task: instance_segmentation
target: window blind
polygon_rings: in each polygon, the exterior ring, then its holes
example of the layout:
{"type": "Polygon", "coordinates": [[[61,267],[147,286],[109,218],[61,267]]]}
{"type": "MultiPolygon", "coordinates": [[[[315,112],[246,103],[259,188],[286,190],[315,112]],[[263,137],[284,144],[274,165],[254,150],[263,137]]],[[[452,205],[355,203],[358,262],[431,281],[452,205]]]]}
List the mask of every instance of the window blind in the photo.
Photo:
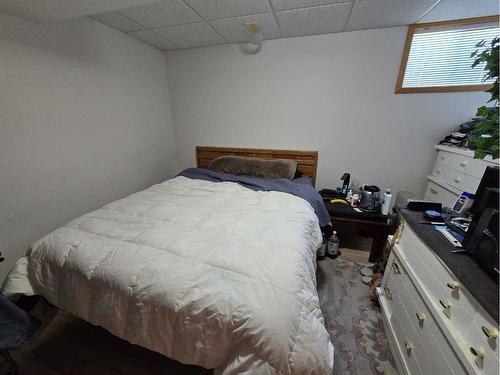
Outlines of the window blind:
{"type": "Polygon", "coordinates": [[[414,34],[409,54],[402,87],[405,88],[474,85],[492,83],[494,80],[484,81],[484,63],[478,65],[472,69],[471,66],[475,59],[470,57],[471,53],[477,49],[484,50],[495,37],[499,35],[500,29],[496,24],[481,27],[452,29],[448,30],[423,30],[414,34]],[[487,42],[485,46],[479,49],[475,45],[483,39],[487,42]]]}

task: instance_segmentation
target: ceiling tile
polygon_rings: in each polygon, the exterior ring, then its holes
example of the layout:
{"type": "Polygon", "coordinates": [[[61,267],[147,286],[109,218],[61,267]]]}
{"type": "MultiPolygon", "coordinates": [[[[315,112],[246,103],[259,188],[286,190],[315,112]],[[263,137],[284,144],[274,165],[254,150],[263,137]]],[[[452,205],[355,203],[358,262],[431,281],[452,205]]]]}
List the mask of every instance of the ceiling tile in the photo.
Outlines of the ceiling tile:
{"type": "Polygon", "coordinates": [[[350,11],[351,3],[340,3],[338,4],[283,11],[277,12],[276,14],[283,36],[288,37],[326,33],[330,33],[342,31],[350,11]]]}
{"type": "Polygon", "coordinates": [[[405,25],[411,24],[417,22],[421,16],[435,4],[438,0],[357,0],[355,4],[346,29],[352,30],[376,28],[405,25]]]}
{"type": "Polygon", "coordinates": [[[128,33],[138,39],[139,39],[160,49],[164,50],[177,49],[178,47],[173,43],[168,40],[164,37],[150,30],[144,30],[128,33]]]}
{"type": "Polygon", "coordinates": [[[155,27],[168,26],[200,21],[201,19],[196,13],[180,1],[178,0],[163,0],[156,3],[143,6],[134,7],[121,10],[120,13],[121,13],[141,24],[151,28],[155,27]]]}
{"type": "Polygon", "coordinates": [[[273,15],[270,13],[262,14],[250,16],[228,18],[211,21],[209,22],[217,31],[221,35],[229,42],[239,42],[248,41],[247,33],[244,24],[247,22],[258,22],[264,39],[272,39],[280,37],[280,33],[276,22],[273,15]]]}
{"type": "Polygon", "coordinates": [[[158,0],[0,0],[0,12],[8,13],[18,17],[44,22],[48,21],[65,20],[119,9],[151,3],[158,0]]]}
{"type": "Polygon", "coordinates": [[[220,36],[205,22],[198,22],[200,23],[195,23],[166,27],[155,29],[156,32],[164,36],[176,44],[184,48],[204,46],[218,44],[222,44],[226,41],[220,36]]]}
{"type": "Polygon", "coordinates": [[[205,19],[207,20],[248,15],[270,12],[267,0],[183,0],[205,19]]]}
{"type": "Polygon", "coordinates": [[[330,4],[346,2],[351,2],[351,0],[270,0],[273,6],[276,11],[294,9],[299,8],[303,8],[313,6],[327,5],[330,4]]]}
{"type": "Polygon", "coordinates": [[[482,16],[495,15],[499,14],[499,5],[498,0],[441,0],[433,9],[422,18],[419,22],[431,22],[467,18],[478,17],[482,16]]]}
{"type": "Polygon", "coordinates": [[[123,15],[117,12],[105,12],[89,16],[92,18],[100,22],[124,32],[136,31],[145,29],[147,28],[123,15]]]}

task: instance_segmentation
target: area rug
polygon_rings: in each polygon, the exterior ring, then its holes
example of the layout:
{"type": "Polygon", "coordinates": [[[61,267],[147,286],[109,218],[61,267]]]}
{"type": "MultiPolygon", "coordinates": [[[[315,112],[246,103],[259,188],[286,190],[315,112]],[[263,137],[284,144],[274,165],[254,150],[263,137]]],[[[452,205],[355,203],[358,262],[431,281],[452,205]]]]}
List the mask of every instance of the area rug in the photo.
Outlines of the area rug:
{"type": "Polygon", "coordinates": [[[341,257],[334,260],[328,259],[318,261],[317,278],[321,306],[325,319],[326,327],[332,339],[335,350],[335,358],[334,375],[340,375],[397,374],[385,334],[379,306],[371,301],[369,297],[369,288],[361,282],[360,268],[366,267],[366,263],[352,261],[341,257]]]}

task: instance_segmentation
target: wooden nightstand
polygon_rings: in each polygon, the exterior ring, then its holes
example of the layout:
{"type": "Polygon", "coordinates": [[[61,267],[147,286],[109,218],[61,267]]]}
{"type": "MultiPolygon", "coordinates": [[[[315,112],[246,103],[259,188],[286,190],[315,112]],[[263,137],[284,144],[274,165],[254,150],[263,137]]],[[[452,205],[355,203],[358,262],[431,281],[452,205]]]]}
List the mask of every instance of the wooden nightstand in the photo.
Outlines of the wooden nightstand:
{"type": "Polygon", "coordinates": [[[390,233],[390,215],[383,215],[379,213],[357,212],[350,206],[339,204],[332,205],[327,201],[324,202],[330,214],[331,221],[333,226],[333,230],[337,231],[340,239],[347,234],[353,234],[373,239],[369,259],[370,262],[374,263],[382,257],[387,238],[390,233]]]}

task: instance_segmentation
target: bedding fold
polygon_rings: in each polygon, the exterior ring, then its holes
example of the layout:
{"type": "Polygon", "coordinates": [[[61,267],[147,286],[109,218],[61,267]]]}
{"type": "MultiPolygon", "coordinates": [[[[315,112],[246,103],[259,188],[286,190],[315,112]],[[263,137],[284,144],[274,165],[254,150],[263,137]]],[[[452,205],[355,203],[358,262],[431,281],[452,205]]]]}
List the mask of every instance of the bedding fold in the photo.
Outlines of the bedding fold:
{"type": "Polygon", "coordinates": [[[322,198],[312,185],[291,181],[285,178],[278,178],[268,179],[246,175],[237,175],[217,172],[202,168],[189,168],[179,173],[179,176],[183,176],[189,178],[215,182],[235,182],[244,187],[257,191],[278,191],[294,195],[307,201],[313,208],[319,220],[320,226],[326,226],[330,221],[330,216],[326,208],[322,198]]]}

